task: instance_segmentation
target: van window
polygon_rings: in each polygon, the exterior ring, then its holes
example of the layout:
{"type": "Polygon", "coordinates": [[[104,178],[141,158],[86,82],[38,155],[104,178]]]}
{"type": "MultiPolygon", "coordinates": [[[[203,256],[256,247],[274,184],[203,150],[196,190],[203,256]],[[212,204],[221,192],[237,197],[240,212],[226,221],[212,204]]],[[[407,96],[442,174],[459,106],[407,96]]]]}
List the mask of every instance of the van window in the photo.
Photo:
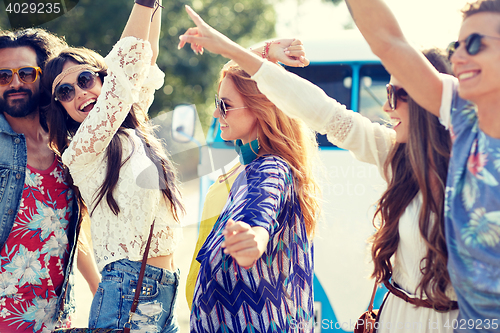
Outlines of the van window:
{"type": "Polygon", "coordinates": [[[312,64],[307,67],[301,68],[287,67],[287,70],[296,74],[304,78],[318,86],[329,96],[335,99],[340,103],[345,105],[349,110],[351,103],[351,89],[350,84],[352,76],[352,68],[348,65],[336,65],[316,64],[312,64]]]}
{"type": "MultiPolygon", "coordinates": [[[[312,64],[307,67],[303,68],[287,67],[287,70],[296,74],[308,80],[321,88],[329,96],[335,99],[340,103],[345,105],[349,110],[351,107],[351,94],[352,72],[351,66],[347,65],[312,64]]],[[[317,134],[318,145],[321,147],[333,146],[327,139],[325,135],[317,134]]]]}
{"type": "Polygon", "coordinates": [[[363,65],[360,70],[360,84],[359,109],[359,113],[368,118],[373,122],[378,122],[385,125],[390,120],[386,113],[383,111],[382,107],[386,100],[386,84],[389,83],[390,77],[384,67],[378,64],[371,64],[369,65],[363,65]]]}

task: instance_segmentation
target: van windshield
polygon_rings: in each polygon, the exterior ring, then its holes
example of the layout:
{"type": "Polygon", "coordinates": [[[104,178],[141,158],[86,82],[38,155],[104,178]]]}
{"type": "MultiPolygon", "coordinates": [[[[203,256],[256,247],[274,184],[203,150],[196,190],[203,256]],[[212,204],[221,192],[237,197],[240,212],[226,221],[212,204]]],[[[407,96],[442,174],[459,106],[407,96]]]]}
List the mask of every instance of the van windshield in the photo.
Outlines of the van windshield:
{"type": "MultiPolygon", "coordinates": [[[[351,109],[351,87],[353,71],[351,66],[342,64],[311,64],[310,66],[302,68],[287,67],[287,70],[296,74],[308,80],[321,88],[329,96],[335,99],[340,103],[345,105],[349,109],[351,109]]],[[[317,134],[318,145],[321,147],[335,146],[327,140],[326,135],[317,134]]]]}
{"type": "MultiPolygon", "coordinates": [[[[357,62],[351,66],[350,64],[332,64],[316,63],[304,68],[287,67],[287,70],[296,74],[310,81],[324,90],[327,95],[335,99],[340,103],[345,105],[349,109],[357,109],[358,112],[372,121],[386,124],[389,120],[382,107],[386,99],[386,90],[385,85],[389,82],[390,76],[381,64],[367,64],[361,65],[357,62]],[[359,78],[359,86],[353,88],[353,75],[359,78]],[[355,107],[352,102],[354,97],[357,102],[355,107]]],[[[317,134],[319,147],[335,147],[327,139],[325,135],[317,134]]]]}
{"type": "Polygon", "coordinates": [[[363,65],[360,70],[360,76],[359,113],[368,118],[373,122],[378,122],[382,124],[387,124],[390,120],[386,113],[383,111],[382,107],[386,100],[386,84],[389,83],[390,77],[389,75],[382,65],[378,64],[374,64],[372,65],[363,65]]]}

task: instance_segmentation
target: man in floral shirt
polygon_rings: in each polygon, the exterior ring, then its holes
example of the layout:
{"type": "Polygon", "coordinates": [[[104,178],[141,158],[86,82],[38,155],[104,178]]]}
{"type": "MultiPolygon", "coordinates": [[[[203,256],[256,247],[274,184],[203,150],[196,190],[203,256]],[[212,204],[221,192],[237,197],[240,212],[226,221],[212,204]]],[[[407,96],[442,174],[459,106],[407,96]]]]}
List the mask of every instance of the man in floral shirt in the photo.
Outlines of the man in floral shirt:
{"type": "Polygon", "coordinates": [[[41,104],[40,77],[44,64],[51,54],[66,46],[65,41],[40,29],[27,29],[14,32],[4,31],[0,32],[0,332],[50,332],[58,325],[66,325],[68,315],[74,307],[69,301],[71,297],[68,284],[76,245],[77,225],[80,214],[74,192],[67,182],[62,164],[48,145],[48,133],[42,124],[39,105],[41,104]]]}

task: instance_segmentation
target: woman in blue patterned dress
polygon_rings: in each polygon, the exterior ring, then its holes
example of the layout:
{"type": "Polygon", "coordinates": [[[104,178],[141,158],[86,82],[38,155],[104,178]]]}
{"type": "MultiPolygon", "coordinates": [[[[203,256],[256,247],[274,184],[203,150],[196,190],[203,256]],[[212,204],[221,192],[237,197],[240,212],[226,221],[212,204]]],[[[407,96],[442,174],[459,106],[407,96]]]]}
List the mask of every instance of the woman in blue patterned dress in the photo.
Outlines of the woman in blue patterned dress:
{"type": "Polygon", "coordinates": [[[230,191],[227,203],[196,258],[201,265],[195,288],[190,322],[191,332],[309,332],[313,330],[313,263],[312,238],[318,214],[317,186],[312,174],[313,156],[317,150],[315,137],[301,120],[289,118],[262,94],[248,74],[235,64],[229,63],[222,70],[214,116],[219,118],[222,139],[234,141],[244,169],[236,179],[230,191]]]}

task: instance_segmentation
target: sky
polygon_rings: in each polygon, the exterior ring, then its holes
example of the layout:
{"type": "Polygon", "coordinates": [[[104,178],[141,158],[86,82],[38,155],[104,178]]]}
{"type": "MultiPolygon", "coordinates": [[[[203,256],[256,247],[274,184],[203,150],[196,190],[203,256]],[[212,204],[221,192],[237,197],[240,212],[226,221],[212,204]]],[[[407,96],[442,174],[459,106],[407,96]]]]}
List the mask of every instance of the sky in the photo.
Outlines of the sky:
{"type": "MultiPolygon", "coordinates": [[[[460,9],[466,4],[467,0],[385,0],[394,13],[407,39],[418,47],[429,47],[436,46],[444,48],[453,40],[457,39],[461,21],[460,9]]],[[[275,5],[277,16],[276,32],[278,37],[299,37],[303,38],[322,37],[329,37],[337,31],[344,30],[343,26],[350,22],[350,15],[344,2],[335,7],[332,3],[319,0],[282,0],[282,2],[275,5]]]]}

